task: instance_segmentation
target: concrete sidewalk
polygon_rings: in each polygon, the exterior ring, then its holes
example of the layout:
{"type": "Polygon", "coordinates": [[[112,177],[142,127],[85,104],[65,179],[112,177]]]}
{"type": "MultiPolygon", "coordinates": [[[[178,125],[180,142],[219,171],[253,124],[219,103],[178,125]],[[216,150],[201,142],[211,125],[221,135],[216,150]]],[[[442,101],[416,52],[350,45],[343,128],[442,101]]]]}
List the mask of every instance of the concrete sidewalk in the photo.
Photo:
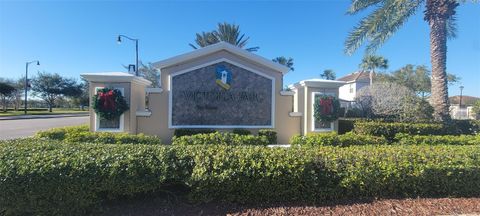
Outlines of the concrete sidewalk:
{"type": "Polygon", "coordinates": [[[65,114],[61,114],[43,115],[24,115],[12,116],[8,116],[0,117],[0,121],[5,120],[13,120],[32,119],[38,119],[57,118],[74,117],[78,117],[89,116],[89,115],[88,111],[87,113],[79,113],[65,114]]]}

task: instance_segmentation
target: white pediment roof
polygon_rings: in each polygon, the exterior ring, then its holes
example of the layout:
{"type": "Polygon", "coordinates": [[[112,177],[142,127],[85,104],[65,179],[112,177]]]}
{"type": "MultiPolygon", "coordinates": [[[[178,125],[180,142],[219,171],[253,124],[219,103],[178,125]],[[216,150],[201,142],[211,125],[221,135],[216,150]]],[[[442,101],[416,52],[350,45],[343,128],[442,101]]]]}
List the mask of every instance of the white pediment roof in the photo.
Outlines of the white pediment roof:
{"type": "Polygon", "coordinates": [[[298,88],[301,86],[315,87],[326,88],[337,88],[347,83],[344,81],[333,80],[329,80],[314,78],[312,79],[302,80],[302,81],[292,84],[287,87],[292,88],[298,88]]]}
{"type": "Polygon", "coordinates": [[[238,47],[225,42],[220,42],[215,44],[211,45],[183,54],[179,55],[160,61],[153,63],[154,66],[161,69],[167,67],[175,65],[194,59],[214,53],[219,51],[224,50],[242,57],[257,63],[261,65],[284,74],[288,72],[289,68],[285,66],[278,63],[272,61],[263,57],[252,53],[238,47]]]}
{"type": "Polygon", "coordinates": [[[82,73],[80,76],[84,78],[89,81],[98,82],[135,82],[146,85],[146,86],[151,85],[151,81],[148,80],[142,77],[136,76],[132,74],[124,72],[101,72],[97,73],[82,73]]]}

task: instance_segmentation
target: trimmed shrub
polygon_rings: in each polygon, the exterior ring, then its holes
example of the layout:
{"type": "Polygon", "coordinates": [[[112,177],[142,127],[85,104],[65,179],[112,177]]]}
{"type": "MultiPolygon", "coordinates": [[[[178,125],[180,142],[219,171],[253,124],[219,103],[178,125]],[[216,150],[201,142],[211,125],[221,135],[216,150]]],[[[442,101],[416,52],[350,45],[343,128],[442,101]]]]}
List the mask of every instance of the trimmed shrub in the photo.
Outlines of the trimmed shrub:
{"type": "Polygon", "coordinates": [[[291,145],[308,146],[339,146],[343,147],[355,145],[383,145],[388,143],[386,139],[382,137],[378,137],[366,135],[353,134],[352,132],[341,135],[339,135],[334,132],[324,133],[309,134],[305,136],[297,135],[292,137],[290,141],[291,145]]]}
{"type": "Polygon", "coordinates": [[[338,133],[340,134],[344,134],[348,132],[353,131],[354,127],[354,122],[357,120],[353,119],[339,119],[338,122],[338,133]]]}
{"type": "Polygon", "coordinates": [[[217,132],[213,129],[175,129],[174,134],[175,137],[188,136],[199,134],[205,134],[217,132]]]}
{"type": "Polygon", "coordinates": [[[161,144],[161,139],[155,136],[149,136],[142,134],[136,134],[120,133],[98,132],[90,132],[88,126],[75,126],[71,127],[55,128],[49,130],[43,131],[38,132],[34,137],[39,138],[64,141],[68,143],[75,143],[79,142],[86,143],[109,144],[161,144]]]}
{"type": "Polygon", "coordinates": [[[386,138],[390,142],[394,141],[395,135],[398,133],[403,133],[413,135],[441,135],[445,133],[444,128],[442,124],[430,123],[400,123],[396,122],[392,123],[386,122],[376,122],[356,121],[354,124],[354,132],[358,134],[376,136],[382,136],[386,138]]]}
{"type": "Polygon", "coordinates": [[[277,144],[277,132],[271,129],[260,129],[258,132],[258,136],[265,136],[268,140],[268,144],[277,144]]]}
{"type": "Polygon", "coordinates": [[[480,196],[480,149],[473,146],[359,146],[342,148],[332,147],[300,148],[266,148],[256,147],[208,146],[204,148],[186,149],[188,155],[192,156],[194,166],[187,184],[191,186],[191,198],[196,201],[208,201],[215,200],[246,203],[254,203],[285,202],[298,201],[312,203],[335,200],[367,198],[412,197],[432,197],[447,196],[460,197],[480,196]]]}
{"type": "Polygon", "coordinates": [[[0,211],[6,215],[83,215],[95,213],[90,209],[97,210],[102,201],[157,190],[168,181],[174,181],[179,178],[176,171],[182,171],[175,166],[182,167],[181,161],[176,160],[172,150],[163,146],[143,145],[73,144],[63,144],[57,141],[28,139],[12,141],[0,142],[0,211]]]}
{"type": "Polygon", "coordinates": [[[386,138],[391,142],[395,141],[395,136],[397,133],[401,133],[413,135],[459,135],[463,134],[468,135],[472,135],[480,133],[480,121],[476,120],[452,120],[451,124],[445,125],[438,123],[409,123],[389,122],[367,121],[355,121],[354,126],[354,132],[358,134],[370,135],[377,136],[382,136],[386,138]]]}
{"type": "Polygon", "coordinates": [[[251,135],[251,132],[249,130],[240,128],[236,128],[238,129],[234,129],[233,128],[232,133],[240,135],[251,135]]]}
{"type": "Polygon", "coordinates": [[[70,126],[66,127],[54,128],[48,130],[42,131],[37,132],[35,136],[35,137],[40,138],[44,138],[56,140],[64,140],[66,136],[66,134],[70,134],[84,132],[89,132],[89,126],[87,125],[83,125],[79,126],[70,126]]]}
{"type": "Polygon", "coordinates": [[[480,135],[461,135],[457,136],[453,135],[442,135],[438,136],[434,135],[411,135],[400,133],[395,136],[395,140],[400,144],[412,145],[420,145],[418,144],[427,145],[480,145],[480,135]]]}
{"type": "Polygon", "coordinates": [[[202,134],[198,134],[189,136],[173,137],[172,142],[173,145],[265,145],[270,144],[266,136],[241,135],[225,132],[216,132],[214,133],[202,134]]]}
{"type": "Polygon", "coordinates": [[[7,215],[76,215],[95,214],[104,201],[163,190],[165,185],[180,184],[187,186],[192,201],[207,202],[214,200],[247,203],[265,202],[263,203],[300,201],[310,203],[336,200],[366,198],[410,197],[463,197],[480,196],[480,149],[476,146],[427,146],[423,145],[375,146],[360,146],[341,148],[328,146],[307,148],[267,148],[259,146],[229,146],[225,145],[189,146],[69,144],[47,140],[24,139],[11,141],[0,141],[0,213],[7,215]]]}
{"type": "Polygon", "coordinates": [[[451,132],[453,132],[456,134],[468,134],[472,135],[476,134],[480,134],[480,120],[452,120],[453,124],[453,128],[449,129],[451,130],[455,130],[451,132]]]}

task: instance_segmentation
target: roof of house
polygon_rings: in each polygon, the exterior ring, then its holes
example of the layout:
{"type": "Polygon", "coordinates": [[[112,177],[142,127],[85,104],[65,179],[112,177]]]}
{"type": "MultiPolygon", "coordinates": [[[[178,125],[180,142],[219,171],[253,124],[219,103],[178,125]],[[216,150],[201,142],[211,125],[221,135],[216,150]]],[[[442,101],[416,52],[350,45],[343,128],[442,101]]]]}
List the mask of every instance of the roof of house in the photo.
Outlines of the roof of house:
{"type": "Polygon", "coordinates": [[[217,52],[221,50],[225,50],[229,52],[255,62],[261,65],[279,72],[283,74],[287,73],[290,69],[287,67],[278,63],[272,61],[263,57],[252,53],[238,47],[225,42],[221,42],[194,50],[190,52],[172,57],[164,60],[153,63],[154,67],[163,68],[175,65],[193,59],[197,58],[217,52]]]}
{"type": "Polygon", "coordinates": [[[337,80],[341,81],[345,81],[347,82],[351,81],[355,81],[359,79],[369,78],[369,72],[365,71],[366,72],[358,71],[357,71],[337,79],[337,80]]]}
{"type": "MultiPolygon", "coordinates": [[[[462,98],[462,105],[472,105],[478,100],[480,100],[480,98],[471,96],[463,95],[462,98]]],[[[450,104],[459,104],[460,100],[460,96],[458,95],[454,96],[449,97],[450,104]]]]}

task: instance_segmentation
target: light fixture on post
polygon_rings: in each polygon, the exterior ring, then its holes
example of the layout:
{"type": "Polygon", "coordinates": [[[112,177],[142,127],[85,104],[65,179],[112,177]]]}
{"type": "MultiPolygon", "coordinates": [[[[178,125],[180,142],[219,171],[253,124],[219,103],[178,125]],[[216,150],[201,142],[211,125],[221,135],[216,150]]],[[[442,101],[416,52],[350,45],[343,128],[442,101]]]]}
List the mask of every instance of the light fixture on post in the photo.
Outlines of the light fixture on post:
{"type": "Polygon", "coordinates": [[[25,87],[24,94],[25,92],[24,105],[24,113],[26,116],[27,112],[27,101],[28,85],[29,85],[28,82],[28,69],[29,65],[36,62],[36,65],[39,66],[40,64],[41,63],[37,60],[34,61],[26,62],[26,66],[25,83],[25,87]]]}
{"type": "Polygon", "coordinates": [[[128,39],[132,41],[135,41],[136,49],[135,48],[136,52],[136,58],[135,71],[135,75],[138,76],[139,76],[138,67],[138,43],[139,39],[130,38],[130,37],[123,35],[118,35],[117,39],[117,43],[120,44],[121,44],[122,40],[122,37],[128,39]]]}

